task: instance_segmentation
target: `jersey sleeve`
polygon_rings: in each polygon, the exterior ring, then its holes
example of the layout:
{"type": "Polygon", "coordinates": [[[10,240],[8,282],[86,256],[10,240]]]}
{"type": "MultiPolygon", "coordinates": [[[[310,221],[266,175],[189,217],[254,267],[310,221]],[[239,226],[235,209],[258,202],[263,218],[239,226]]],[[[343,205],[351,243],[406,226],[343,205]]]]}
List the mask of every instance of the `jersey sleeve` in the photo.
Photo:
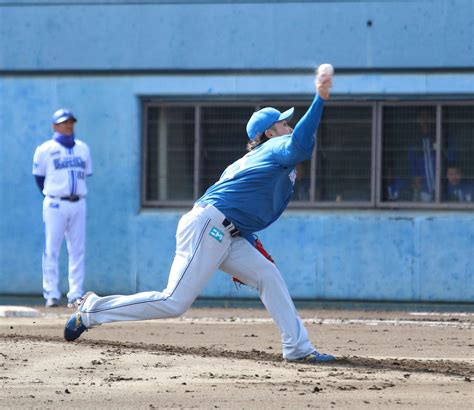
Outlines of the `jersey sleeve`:
{"type": "Polygon", "coordinates": [[[290,137],[281,144],[276,145],[273,152],[275,156],[276,161],[282,165],[289,166],[293,166],[300,162],[310,158],[315,144],[316,131],[319,125],[323,109],[324,101],[319,95],[316,95],[312,103],[304,115],[296,125],[290,137]]]}
{"type": "Polygon", "coordinates": [[[32,171],[33,175],[41,176],[45,176],[46,174],[46,164],[44,158],[45,154],[43,148],[42,150],[42,146],[40,146],[36,148],[33,159],[33,169],[32,171]]]}
{"type": "Polygon", "coordinates": [[[309,152],[304,150],[297,142],[288,140],[277,144],[273,148],[273,154],[275,159],[277,163],[286,167],[293,167],[298,163],[310,158],[311,156],[312,148],[309,152]]]}

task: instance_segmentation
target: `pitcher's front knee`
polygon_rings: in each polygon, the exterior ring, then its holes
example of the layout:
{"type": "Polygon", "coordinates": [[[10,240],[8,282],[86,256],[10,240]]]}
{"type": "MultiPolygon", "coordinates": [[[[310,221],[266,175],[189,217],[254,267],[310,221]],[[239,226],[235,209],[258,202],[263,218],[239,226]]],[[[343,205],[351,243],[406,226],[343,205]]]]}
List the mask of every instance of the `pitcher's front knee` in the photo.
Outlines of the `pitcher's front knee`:
{"type": "Polygon", "coordinates": [[[272,264],[270,264],[265,266],[265,268],[258,271],[258,276],[259,288],[263,287],[268,284],[273,284],[277,282],[281,282],[282,278],[280,272],[276,266],[272,264]]]}
{"type": "Polygon", "coordinates": [[[168,313],[171,317],[178,317],[184,314],[190,307],[192,303],[192,302],[180,300],[176,300],[176,299],[171,298],[166,301],[166,302],[168,313]]]}

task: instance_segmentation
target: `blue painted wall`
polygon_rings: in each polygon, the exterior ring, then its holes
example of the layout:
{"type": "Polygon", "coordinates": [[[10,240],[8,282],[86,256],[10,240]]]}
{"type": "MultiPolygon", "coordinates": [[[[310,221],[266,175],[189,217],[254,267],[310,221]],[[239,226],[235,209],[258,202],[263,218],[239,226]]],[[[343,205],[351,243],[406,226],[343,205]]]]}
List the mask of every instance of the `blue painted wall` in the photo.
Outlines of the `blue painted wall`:
{"type": "MultiPolygon", "coordinates": [[[[275,259],[287,282],[291,293],[295,298],[312,299],[332,299],[420,301],[472,301],[474,271],[471,254],[466,251],[474,245],[474,221],[471,215],[463,213],[441,213],[437,216],[404,211],[394,212],[353,211],[349,214],[343,211],[287,211],[281,219],[259,236],[275,259]]],[[[173,252],[173,229],[177,222],[179,214],[164,218],[160,215],[151,214],[138,217],[135,234],[137,238],[144,238],[145,248],[138,249],[136,270],[139,277],[138,290],[153,289],[157,281],[165,285],[171,258],[165,258],[167,263],[155,257],[154,253],[173,252]],[[163,238],[162,231],[171,233],[163,238]],[[164,239],[156,243],[156,237],[164,239]]],[[[256,297],[258,293],[242,288],[236,290],[226,274],[218,273],[202,294],[211,297],[256,297]]]]}
{"type": "Polygon", "coordinates": [[[90,2],[49,0],[40,2],[0,0],[0,68],[10,70],[115,69],[169,69],[173,70],[265,68],[278,69],[306,68],[327,61],[341,68],[389,68],[420,67],[425,68],[472,67],[474,55],[474,3],[470,0],[388,1],[232,1],[173,1],[137,2],[115,0],[90,2]]]}
{"type": "MultiPolygon", "coordinates": [[[[474,95],[473,1],[415,2],[263,2],[259,5],[243,2],[231,4],[216,2],[171,2],[132,6],[120,1],[102,1],[93,6],[84,1],[68,2],[51,1],[32,6],[33,2],[0,0],[0,203],[0,294],[41,294],[41,254],[43,243],[40,196],[30,172],[34,148],[51,135],[50,115],[59,106],[71,107],[78,118],[77,135],[91,146],[95,175],[89,179],[87,269],[87,287],[102,293],[123,293],[164,288],[174,252],[175,227],[185,209],[140,210],[140,164],[141,158],[140,97],[166,95],[207,97],[291,94],[310,97],[312,83],[311,66],[327,60],[344,69],[335,82],[334,96],[356,98],[369,94],[381,97],[474,95]],[[259,68],[282,69],[281,73],[247,72],[259,68]],[[396,72],[370,71],[371,68],[391,68],[396,72]],[[219,73],[201,73],[199,69],[225,70],[219,73]],[[293,68],[309,69],[307,73],[292,73],[293,68]],[[264,21],[271,27],[282,27],[274,31],[265,29],[264,21]],[[421,68],[405,73],[398,68],[421,68]],[[421,26],[416,16],[423,16],[425,24],[421,26]]],[[[433,301],[473,302],[473,274],[474,223],[471,212],[292,210],[260,236],[279,264],[294,298],[433,301]]],[[[226,275],[217,273],[201,295],[216,297],[257,297],[256,292],[243,288],[237,291],[226,275]]],[[[63,251],[62,266],[65,272],[67,252],[63,251]]],[[[65,273],[61,288],[67,286],[65,273]]]]}

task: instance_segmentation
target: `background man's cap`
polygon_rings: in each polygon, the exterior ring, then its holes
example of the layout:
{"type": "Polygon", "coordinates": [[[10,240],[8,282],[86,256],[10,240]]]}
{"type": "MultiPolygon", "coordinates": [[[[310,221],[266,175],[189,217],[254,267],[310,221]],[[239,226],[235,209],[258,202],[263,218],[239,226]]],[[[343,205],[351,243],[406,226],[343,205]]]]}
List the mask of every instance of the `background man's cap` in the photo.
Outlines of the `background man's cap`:
{"type": "Polygon", "coordinates": [[[52,120],[53,124],[59,124],[70,119],[72,119],[75,123],[77,120],[69,109],[65,109],[63,108],[58,110],[53,114],[52,120]]]}
{"type": "Polygon", "coordinates": [[[249,139],[253,140],[259,135],[271,128],[274,123],[285,120],[290,120],[294,113],[294,107],[293,107],[282,113],[276,109],[271,107],[266,107],[254,113],[253,114],[248,122],[246,129],[249,139]]]}

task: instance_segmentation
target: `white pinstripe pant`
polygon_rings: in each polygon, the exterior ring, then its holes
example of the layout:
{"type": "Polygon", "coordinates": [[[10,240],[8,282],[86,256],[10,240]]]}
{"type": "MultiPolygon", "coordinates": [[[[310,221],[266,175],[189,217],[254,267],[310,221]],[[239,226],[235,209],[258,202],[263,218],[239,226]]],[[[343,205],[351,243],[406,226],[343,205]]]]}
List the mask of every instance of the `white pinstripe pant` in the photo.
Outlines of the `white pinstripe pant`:
{"type": "Polygon", "coordinates": [[[84,268],[86,224],[86,203],[84,197],[75,203],[46,196],[43,202],[43,217],[45,232],[45,246],[43,254],[43,294],[45,299],[53,298],[60,299],[61,295],[59,288],[59,269],[58,264],[62,241],[66,238],[68,253],[68,274],[69,290],[67,294],[68,300],[74,300],[81,297],[84,293],[83,286],[85,273],[84,268]]]}
{"type": "Polygon", "coordinates": [[[215,271],[219,269],[235,276],[245,283],[257,289],[261,299],[280,331],[283,345],[283,356],[288,359],[300,358],[312,352],[314,348],[308,338],[307,332],[299,316],[278,268],[268,260],[245,239],[238,237],[231,237],[222,224],[225,216],[211,204],[206,207],[195,207],[180,219],[176,235],[177,246],[166,289],[161,292],[152,291],[125,296],[118,295],[102,297],[91,295],[80,308],[84,325],[89,328],[105,323],[120,321],[145,320],[180,316],[188,309],[215,271]]]}

